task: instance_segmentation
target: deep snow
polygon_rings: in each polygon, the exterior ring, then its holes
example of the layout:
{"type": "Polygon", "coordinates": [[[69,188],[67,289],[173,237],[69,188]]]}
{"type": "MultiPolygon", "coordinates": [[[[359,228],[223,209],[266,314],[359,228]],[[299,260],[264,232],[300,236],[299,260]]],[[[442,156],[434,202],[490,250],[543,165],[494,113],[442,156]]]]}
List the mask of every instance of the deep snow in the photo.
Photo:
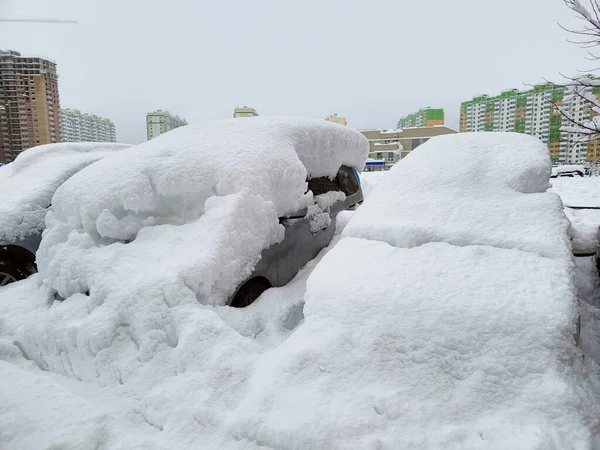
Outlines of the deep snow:
{"type": "MultiPolygon", "coordinates": [[[[234,191],[206,183],[217,194],[201,209],[194,209],[196,192],[178,190],[172,216],[164,207],[165,192],[179,181],[160,173],[178,152],[137,152],[131,173],[106,159],[56,193],[57,211],[49,216],[42,252],[42,273],[0,289],[0,441],[3,449],[73,448],[83,449],[246,448],[390,448],[597,449],[600,432],[597,392],[588,381],[575,341],[576,321],[574,270],[567,233],[568,224],[556,195],[542,192],[548,187],[550,159],[533,138],[480,134],[430,139],[385,175],[359,210],[341,213],[336,224],[338,239],[284,288],[269,290],[247,309],[233,309],[214,302],[251,262],[256,249],[276,238],[275,218],[292,204],[290,193],[270,186],[253,186],[259,181],[287,186],[279,177],[290,175],[290,184],[303,202],[305,187],[293,173],[281,174],[276,163],[260,176],[237,177],[234,191]],[[128,194],[113,193],[101,183],[101,168],[112,167],[120,177],[131,176],[128,194]],[[92,188],[97,185],[102,208],[93,204],[92,188]],[[164,223],[155,226],[143,208],[160,218],[164,223]],[[54,301],[54,289],[66,297],[65,301],[54,301]],[[386,219],[400,228],[386,226],[386,219]]],[[[175,158],[185,175],[193,178],[193,151],[182,147],[191,159],[175,158]]],[[[186,130],[173,136],[186,141],[186,130]]]]}
{"type": "MultiPolygon", "coordinates": [[[[53,210],[47,216],[48,227],[37,256],[41,278],[50,298],[56,291],[61,298],[90,291],[90,302],[94,305],[113,302],[130,304],[131,314],[137,314],[149,295],[172,298],[171,305],[183,298],[211,305],[224,305],[239,285],[249,277],[263,250],[283,239],[284,229],[277,219],[306,207],[315,231],[331,223],[327,208],[344,193],[313,196],[307,189],[307,177],[335,176],[341,165],[362,169],[368,152],[368,141],[358,131],[322,120],[294,118],[257,117],[246,120],[224,120],[182,127],[107,159],[79,173],[59,188],[53,199],[53,210]]],[[[115,321],[115,327],[130,320],[126,317],[115,321]]],[[[123,308],[118,306],[113,314],[123,315],[123,308]]]]}
{"type": "Polygon", "coordinates": [[[398,247],[414,247],[429,242],[446,242],[458,246],[478,244],[531,251],[546,257],[567,258],[571,256],[571,246],[567,234],[569,223],[562,210],[562,203],[557,195],[546,192],[551,169],[547,147],[534,137],[513,133],[461,133],[431,139],[398,163],[381,180],[345,230],[345,235],[384,241],[398,247]]]}
{"type": "Polygon", "coordinates": [[[107,143],[61,143],[57,144],[40,145],[27,150],[18,155],[15,161],[4,166],[0,172],[0,191],[2,198],[0,205],[0,242],[9,243],[35,233],[41,232],[44,226],[44,219],[56,189],[70,177],[85,167],[109,155],[125,149],[130,145],[107,143]]]}

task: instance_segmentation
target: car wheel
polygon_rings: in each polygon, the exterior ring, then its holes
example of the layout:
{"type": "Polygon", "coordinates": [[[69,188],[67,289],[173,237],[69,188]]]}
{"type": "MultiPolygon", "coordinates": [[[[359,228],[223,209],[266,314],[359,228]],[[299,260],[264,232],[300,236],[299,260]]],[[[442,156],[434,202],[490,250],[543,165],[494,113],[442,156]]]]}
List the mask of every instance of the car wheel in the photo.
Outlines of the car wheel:
{"type": "Polygon", "coordinates": [[[21,280],[27,278],[28,274],[26,270],[15,264],[8,261],[0,261],[0,286],[4,286],[10,283],[21,280]]]}
{"type": "Polygon", "coordinates": [[[238,291],[232,301],[231,304],[232,307],[241,308],[246,307],[253,303],[262,293],[270,287],[267,283],[258,279],[253,279],[246,282],[238,291]]]}

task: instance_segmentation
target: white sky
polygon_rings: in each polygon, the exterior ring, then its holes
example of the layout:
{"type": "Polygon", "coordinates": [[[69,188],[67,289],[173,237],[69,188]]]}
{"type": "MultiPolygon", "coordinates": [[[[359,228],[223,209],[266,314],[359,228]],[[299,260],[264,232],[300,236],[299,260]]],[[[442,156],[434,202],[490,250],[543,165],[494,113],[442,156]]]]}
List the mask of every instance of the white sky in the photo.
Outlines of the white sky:
{"type": "Polygon", "coordinates": [[[171,2],[152,0],[0,0],[0,17],[27,16],[78,20],[79,24],[0,23],[0,48],[47,56],[58,63],[61,106],[109,117],[116,123],[118,141],[137,143],[146,140],[145,113],[155,109],[167,109],[191,121],[230,117],[235,106],[251,105],[262,115],[296,115],[322,118],[333,112],[348,117],[349,125],[358,128],[392,128],[400,117],[426,106],[445,108],[447,124],[457,129],[460,102],[482,93],[497,94],[508,88],[522,89],[545,78],[560,80],[559,72],[567,74],[592,67],[584,59],[585,51],[565,41],[569,37],[557,24],[577,26],[573,13],[559,0],[301,0],[236,0],[178,0],[171,2]]]}

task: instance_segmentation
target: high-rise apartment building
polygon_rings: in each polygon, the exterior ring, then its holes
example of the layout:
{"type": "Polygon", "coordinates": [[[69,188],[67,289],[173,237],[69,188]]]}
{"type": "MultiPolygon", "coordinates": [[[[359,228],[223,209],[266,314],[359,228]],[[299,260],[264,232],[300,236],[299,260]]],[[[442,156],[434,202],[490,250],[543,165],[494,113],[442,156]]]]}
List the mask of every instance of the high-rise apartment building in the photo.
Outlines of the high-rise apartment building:
{"type": "Polygon", "coordinates": [[[114,123],[111,120],[94,115],[89,115],[78,110],[66,109],[61,109],[61,126],[62,142],[116,142],[116,132],[114,123]]]}
{"type": "Polygon", "coordinates": [[[0,51],[0,162],[8,163],[14,160],[20,152],[28,148],[49,143],[61,142],[60,109],[58,87],[58,77],[55,62],[38,56],[22,56],[18,51],[0,51]]]}
{"type": "MultiPolygon", "coordinates": [[[[579,121],[589,120],[593,116],[589,103],[578,95],[573,95],[574,88],[545,84],[540,84],[527,91],[519,91],[515,89],[504,91],[498,96],[492,97],[485,95],[478,96],[461,104],[460,115],[460,132],[481,131],[492,131],[525,133],[536,137],[548,145],[553,162],[574,163],[594,159],[600,155],[597,141],[587,142],[583,135],[563,132],[560,128],[564,125],[569,125],[560,112],[559,108],[569,116],[579,121]]],[[[586,87],[577,87],[578,92],[583,96],[590,94],[600,99],[600,88],[586,87]]]]}
{"type": "Polygon", "coordinates": [[[182,126],[187,125],[187,122],[183,119],[175,115],[173,115],[168,111],[156,110],[158,111],[147,113],[147,138],[150,140],[169,131],[182,126]]]}
{"type": "Polygon", "coordinates": [[[340,116],[337,115],[337,114],[333,114],[329,116],[324,119],[331,122],[337,123],[344,126],[347,126],[347,121],[346,117],[340,116]]]}
{"type": "Polygon", "coordinates": [[[440,125],[444,125],[444,109],[433,109],[428,107],[420,110],[417,112],[409,115],[400,119],[397,124],[397,128],[400,129],[418,127],[428,127],[440,125]]]}
{"type": "Polygon", "coordinates": [[[234,118],[247,117],[252,117],[257,116],[259,115],[256,109],[245,106],[241,107],[243,108],[237,107],[234,110],[233,116],[234,118]]]}

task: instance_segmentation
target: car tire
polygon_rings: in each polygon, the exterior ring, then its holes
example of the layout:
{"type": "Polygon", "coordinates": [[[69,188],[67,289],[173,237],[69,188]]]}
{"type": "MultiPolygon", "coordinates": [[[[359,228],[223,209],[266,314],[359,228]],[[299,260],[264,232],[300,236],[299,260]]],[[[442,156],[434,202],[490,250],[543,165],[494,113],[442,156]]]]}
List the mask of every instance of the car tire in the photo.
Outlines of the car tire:
{"type": "Polygon", "coordinates": [[[270,287],[266,282],[259,279],[251,279],[245,283],[238,291],[234,297],[230,305],[232,307],[238,308],[242,308],[246,307],[250,305],[265,291],[270,287]]]}
{"type": "Polygon", "coordinates": [[[17,281],[22,280],[28,277],[28,271],[18,265],[8,261],[0,261],[0,286],[4,286],[10,283],[17,281]]]}

